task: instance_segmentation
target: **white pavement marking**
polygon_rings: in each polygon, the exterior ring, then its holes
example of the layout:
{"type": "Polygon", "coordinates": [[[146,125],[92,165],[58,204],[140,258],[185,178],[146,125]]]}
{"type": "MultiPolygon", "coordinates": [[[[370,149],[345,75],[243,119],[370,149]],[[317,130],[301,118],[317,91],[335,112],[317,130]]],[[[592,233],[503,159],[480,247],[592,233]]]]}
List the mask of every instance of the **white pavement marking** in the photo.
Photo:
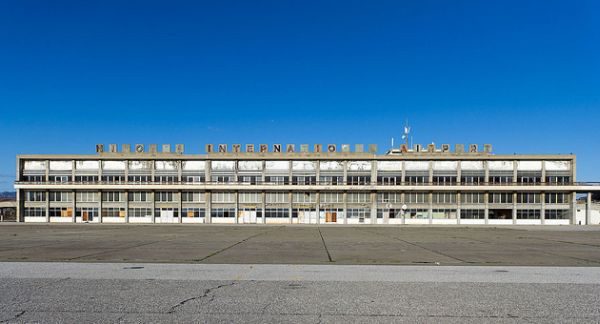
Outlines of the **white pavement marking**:
{"type": "Polygon", "coordinates": [[[123,279],[190,280],[246,280],[269,281],[329,281],[352,282],[446,282],[509,283],[559,283],[582,284],[600,284],[600,267],[521,267],[483,266],[415,266],[355,265],[270,265],[266,264],[252,265],[226,264],[161,264],[97,263],[20,262],[0,262],[0,278],[25,278],[58,279],[62,278],[81,279],[123,279]]]}

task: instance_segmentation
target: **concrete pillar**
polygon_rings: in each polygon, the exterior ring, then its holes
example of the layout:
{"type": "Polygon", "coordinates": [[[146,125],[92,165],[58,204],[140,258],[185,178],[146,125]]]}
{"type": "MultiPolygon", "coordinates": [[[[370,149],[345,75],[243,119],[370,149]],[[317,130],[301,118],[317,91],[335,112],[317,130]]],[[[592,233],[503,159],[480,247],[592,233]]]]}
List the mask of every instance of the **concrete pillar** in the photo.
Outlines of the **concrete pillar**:
{"type": "Polygon", "coordinates": [[[234,194],[234,207],[235,221],[234,219],[235,224],[239,224],[239,216],[238,218],[239,212],[239,191],[235,191],[234,194]]]}
{"type": "MultiPolygon", "coordinates": [[[[154,190],[149,193],[151,199],[152,205],[151,209],[152,208],[151,212],[152,218],[152,223],[155,223],[156,217],[156,197],[155,192],[154,190]]],[[[154,179],[154,177],[151,178],[154,179]]]]}
{"type": "MultiPolygon", "coordinates": [[[[428,179],[429,184],[432,184],[433,182],[433,162],[431,161],[428,162],[429,166],[428,179]]],[[[430,211],[430,220],[431,218],[431,209],[430,211]]]]}
{"type": "MultiPolygon", "coordinates": [[[[212,183],[211,170],[211,162],[210,160],[206,160],[205,165],[205,182],[208,183],[212,183]]],[[[207,193],[208,197],[210,197],[210,193],[208,191],[207,193]]],[[[210,220],[210,216],[208,216],[209,221],[210,220]]],[[[263,164],[263,168],[264,170],[264,166],[263,164]]],[[[207,201],[208,203],[208,200],[207,201]]]]}
{"type": "Polygon", "coordinates": [[[206,191],[205,194],[205,223],[210,224],[212,223],[211,215],[212,215],[211,211],[212,205],[212,200],[211,193],[210,191],[206,191]]]}
{"type": "Polygon", "coordinates": [[[72,222],[75,223],[76,221],[76,207],[75,190],[72,190],[72,207],[73,211],[72,216],[72,222]]]}
{"type": "Polygon", "coordinates": [[[376,185],[377,183],[378,170],[377,169],[377,162],[378,161],[374,160],[372,161],[371,162],[371,179],[370,184],[372,185],[376,185]]]}
{"type": "Polygon", "coordinates": [[[16,190],[16,200],[17,204],[16,209],[16,221],[19,222],[24,222],[24,207],[23,203],[24,197],[23,192],[21,189],[17,189],[19,190],[16,190]]]}
{"type": "Polygon", "coordinates": [[[539,194],[541,201],[541,209],[540,214],[541,224],[544,225],[545,223],[545,208],[546,210],[545,201],[545,192],[544,192],[539,193],[539,194]]]}
{"type": "Polygon", "coordinates": [[[129,223],[129,193],[127,190],[123,193],[125,204],[125,223],[129,223]]]}
{"type": "Polygon", "coordinates": [[[589,191],[587,195],[586,206],[586,225],[591,225],[591,213],[592,197],[592,193],[590,192],[589,191]]]}
{"type": "Polygon", "coordinates": [[[320,193],[318,190],[316,193],[316,223],[319,224],[320,222],[320,193]]]}
{"type": "Polygon", "coordinates": [[[177,179],[178,183],[181,183],[182,181],[182,176],[183,162],[180,160],[179,159],[176,163],[177,171],[177,179]]]}
{"type": "Polygon", "coordinates": [[[459,185],[461,184],[461,179],[462,173],[461,164],[459,160],[457,163],[457,171],[456,184],[459,185]]]}
{"type": "Polygon", "coordinates": [[[572,210],[571,214],[571,224],[576,224],[577,205],[576,194],[576,192],[572,192],[571,197],[572,210]]]}
{"type": "MultiPolygon", "coordinates": [[[[485,225],[489,224],[489,192],[485,192],[484,195],[484,200],[485,204],[484,215],[485,225]]],[[[486,178],[487,180],[487,177],[486,178]]]]}
{"type": "MultiPolygon", "coordinates": [[[[183,214],[183,208],[182,193],[180,189],[177,193],[178,205],[178,223],[182,224],[183,214]]],[[[179,178],[181,182],[181,172],[179,178]]],[[[181,171],[181,168],[180,169],[181,171]]],[[[236,213],[237,215],[237,212],[236,213]]],[[[237,220],[237,217],[236,218],[237,220]]]]}
{"type": "Polygon", "coordinates": [[[262,212],[262,223],[265,224],[266,222],[266,195],[265,191],[262,191],[262,206],[261,204],[262,212]]]}
{"type": "Polygon", "coordinates": [[[291,190],[288,194],[289,206],[288,204],[289,222],[291,225],[293,222],[292,212],[293,194],[291,190]]]}
{"type": "Polygon", "coordinates": [[[45,182],[48,182],[49,180],[49,160],[45,160],[45,182]]]}
{"type": "Polygon", "coordinates": [[[377,204],[376,193],[377,192],[373,191],[370,193],[371,211],[371,224],[376,224],[377,222],[377,204]]]}
{"type": "MultiPolygon", "coordinates": [[[[484,183],[487,185],[489,182],[489,176],[490,172],[489,167],[489,161],[483,161],[484,167],[484,183]]],[[[487,223],[487,217],[486,219],[486,225],[487,223]]]]}
{"type": "MultiPolygon", "coordinates": [[[[401,164],[402,164],[401,179],[401,185],[405,185],[406,172],[405,165],[405,161],[402,161],[401,164]]],[[[401,194],[404,195],[404,193],[401,194]]],[[[404,203],[404,200],[403,201],[404,203]]]]}
{"type": "MultiPolygon", "coordinates": [[[[432,224],[432,220],[433,214],[432,216],[433,210],[433,192],[430,191],[428,194],[429,200],[429,224],[432,224]]],[[[430,175],[432,174],[431,167],[431,162],[430,165],[430,175]]],[[[431,177],[430,180],[431,182],[431,177]]]]}
{"type": "MultiPolygon", "coordinates": [[[[401,194],[401,199],[402,205],[405,205],[406,203],[405,193],[404,190],[401,194]]],[[[401,215],[402,215],[401,224],[405,224],[405,210],[402,210],[401,215]]],[[[403,177],[404,179],[404,176],[403,177]]]]}
{"type": "Polygon", "coordinates": [[[513,202],[512,215],[513,224],[516,224],[517,218],[517,193],[515,192],[513,192],[513,196],[512,198],[513,202]]]}
{"type": "Polygon", "coordinates": [[[348,216],[347,218],[348,210],[348,205],[347,198],[348,200],[348,195],[347,191],[344,191],[343,194],[343,207],[344,213],[343,224],[347,224],[347,222],[348,216]]]}
{"type": "Polygon", "coordinates": [[[75,182],[75,175],[76,165],[76,161],[74,160],[72,160],[71,178],[71,182],[75,182]]]}
{"type": "Polygon", "coordinates": [[[99,190],[96,194],[96,196],[98,200],[98,221],[99,223],[103,223],[103,219],[102,210],[103,206],[102,199],[101,190],[99,190]]]}
{"type": "Polygon", "coordinates": [[[456,209],[457,224],[460,224],[461,214],[461,207],[462,201],[461,196],[461,192],[459,191],[456,196],[457,210],[456,209]]]}
{"type": "Polygon", "coordinates": [[[45,193],[45,208],[46,222],[49,223],[50,221],[49,209],[50,207],[49,195],[49,191],[47,190],[43,193],[45,193]]]}

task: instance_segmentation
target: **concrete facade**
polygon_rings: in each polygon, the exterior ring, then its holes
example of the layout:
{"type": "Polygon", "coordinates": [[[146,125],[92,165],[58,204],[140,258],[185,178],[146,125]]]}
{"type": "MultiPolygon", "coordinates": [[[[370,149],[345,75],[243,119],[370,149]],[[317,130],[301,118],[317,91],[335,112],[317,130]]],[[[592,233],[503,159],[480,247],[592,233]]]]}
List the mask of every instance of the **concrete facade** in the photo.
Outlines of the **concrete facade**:
{"type": "Polygon", "coordinates": [[[205,154],[113,152],[94,155],[22,155],[17,157],[17,181],[18,221],[24,222],[159,223],[302,224],[469,224],[509,225],[518,224],[576,224],[576,194],[599,191],[599,185],[576,183],[576,159],[574,155],[495,155],[488,153],[450,153],[433,152],[373,154],[352,152],[236,153],[227,152],[205,154]]]}

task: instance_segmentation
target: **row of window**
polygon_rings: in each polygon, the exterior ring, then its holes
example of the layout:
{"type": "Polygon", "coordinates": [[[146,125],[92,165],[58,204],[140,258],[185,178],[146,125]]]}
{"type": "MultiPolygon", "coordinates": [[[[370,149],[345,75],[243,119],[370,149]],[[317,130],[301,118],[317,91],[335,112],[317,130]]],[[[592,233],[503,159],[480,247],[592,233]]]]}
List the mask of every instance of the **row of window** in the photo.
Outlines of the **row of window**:
{"type": "MultiPolygon", "coordinates": [[[[567,193],[558,193],[554,192],[545,194],[533,193],[517,193],[517,203],[540,203],[543,196],[546,204],[560,204],[569,203],[571,195],[567,193]]],[[[406,192],[403,201],[401,193],[377,193],[377,203],[429,203],[429,193],[423,192],[406,192]]],[[[439,204],[452,204],[457,202],[457,193],[432,193],[432,203],[439,204]]],[[[480,204],[485,203],[485,194],[478,192],[461,193],[461,202],[467,204],[480,204]]],[[[494,204],[508,204],[513,203],[513,193],[489,193],[488,202],[494,204]]],[[[295,203],[316,203],[316,192],[294,192],[291,199],[295,203]]],[[[213,192],[212,197],[212,203],[235,203],[235,192],[213,192]]],[[[322,203],[344,203],[343,192],[324,192],[319,195],[322,203]]],[[[284,192],[270,192],[265,194],[266,203],[289,203],[289,194],[284,192]]],[[[241,192],[239,196],[239,203],[262,203],[262,192],[241,192]]],[[[72,202],[73,192],[49,191],[48,196],[49,201],[58,202],[72,202]]],[[[347,193],[347,203],[371,203],[370,193],[362,192],[347,193]]],[[[152,193],[143,191],[139,192],[128,192],[128,200],[132,202],[147,202],[152,201],[152,193]]],[[[205,202],[204,192],[181,192],[181,198],[183,202],[205,202]]],[[[177,201],[177,192],[160,191],[153,194],[156,202],[172,202],[177,201]]],[[[97,202],[99,197],[98,192],[86,191],[76,192],[76,198],[78,202],[97,202]]],[[[125,192],[102,192],[101,197],[103,202],[119,202],[124,201],[125,192]]],[[[41,202],[46,200],[46,191],[25,191],[25,200],[31,202],[41,202]]]]}
{"type": "MultiPolygon", "coordinates": [[[[320,176],[317,183],[317,176],[291,176],[265,176],[264,182],[261,175],[243,175],[237,177],[237,182],[253,185],[263,183],[285,185],[314,185],[318,184],[327,185],[371,185],[371,176],[360,176],[348,175],[345,182],[343,176],[320,176]]],[[[91,183],[99,181],[117,183],[126,182],[145,183],[149,182],[162,183],[178,183],[180,178],[176,175],[158,175],[153,177],[149,175],[115,175],[91,176],[75,176],[74,182],[91,183]]],[[[405,180],[405,185],[426,184],[430,183],[444,185],[451,185],[457,183],[458,176],[434,176],[430,179],[429,175],[411,175],[407,173],[405,180]]],[[[377,185],[402,185],[402,176],[377,176],[377,185]]],[[[489,184],[510,184],[515,182],[512,175],[489,175],[489,184]]],[[[461,176],[460,182],[466,184],[485,184],[485,176],[461,176]]],[[[546,176],[546,184],[569,184],[570,176],[546,176]]],[[[518,176],[515,183],[528,184],[534,184],[541,183],[541,176],[518,176]]],[[[214,175],[210,178],[213,183],[235,183],[235,175],[214,175]]],[[[206,179],[204,175],[183,175],[180,181],[186,183],[204,183],[206,179]]],[[[52,175],[48,177],[48,182],[71,182],[72,176],[68,175],[52,175]]],[[[44,182],[45,177],[41,175],[25,175],[22,180],[28,182],[44,182]]]]}

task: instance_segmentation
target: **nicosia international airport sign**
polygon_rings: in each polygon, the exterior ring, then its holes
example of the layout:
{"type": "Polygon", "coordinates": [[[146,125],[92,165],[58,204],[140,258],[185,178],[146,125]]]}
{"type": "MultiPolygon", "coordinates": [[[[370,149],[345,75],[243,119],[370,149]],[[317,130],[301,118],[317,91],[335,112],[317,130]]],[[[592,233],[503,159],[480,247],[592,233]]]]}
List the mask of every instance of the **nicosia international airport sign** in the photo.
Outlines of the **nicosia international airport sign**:
{"type": "MultiPolygon", "coordinates": [[[[378,148],[377,144],[368,144],[365,151],[365,144],[354,144],[354,149],[352,152],[350,144],[340,144],[340,151],[337,144],[316,144],[312,145],[312,151],[310,144],[300,144],[298,151],[295,144],[243,144],[233,144],[230,146],[227,144],[205,144],[205,153],[210,154],[237,153],[329,153],[364,153],[377,154],[378,148]]],[[[470,144],[466,146],[463,144],[456,144],[452,152],[450,144],[443,144],[438,148],[434,143],[424,146],[420,144],[416,144],[410,149],[407,144],[403,144],[393,152],[402,154],[419,153],[492,153],[492,148],[491,144],[483,144],[483,151],[480,151],[478,144],[470,144]]],[[[100,154],[121,153],[148,153],[152,154],[159,153],[184,154],[184,144],[174,144],[174,151],[171,144],[164,144],[160,145],[161,151],[158,150],[158,144],[150,144],[147,149],[145,144],[122,144],[120,152],[117,144],[109,144],[106,148],[104,144],[96,144],[96,152],[100,154]]]]}

